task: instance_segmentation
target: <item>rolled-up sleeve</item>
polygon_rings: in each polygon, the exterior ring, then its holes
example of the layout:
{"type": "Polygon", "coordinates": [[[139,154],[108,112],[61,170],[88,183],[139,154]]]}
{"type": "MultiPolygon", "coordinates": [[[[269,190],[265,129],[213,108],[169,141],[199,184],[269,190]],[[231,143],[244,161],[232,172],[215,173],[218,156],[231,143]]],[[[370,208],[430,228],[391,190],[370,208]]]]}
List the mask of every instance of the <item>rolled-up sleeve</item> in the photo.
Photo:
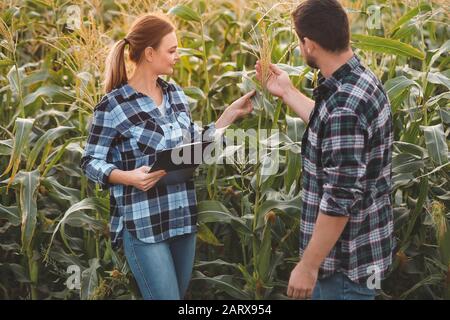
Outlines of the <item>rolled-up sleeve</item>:
{"type": "Polygon", "coordinates": [[[362,124],[358,116],[353,110],[344,108],[339,108],[331,113],[325,127],[324,136],[322,143],[322,163],[324,168],[325,178],[322,196],[319,209],[322,213],[333,216],[348,216],[356,214],[361,209],[363,194],[363,182],[366,172],[366,160],[365,147],[367,143],[367,131],[362,124]]]}
{"type": "Polygon", "coordinates": [[[117,136],[118,133],[114,126],[110,113],[108,110],[108,101],[103,99],[95,109],[92,123],[89,130],[89,134],[85,148],[80,163],[81,168],[88,178],[92,181],[100,184],[101,187],[106,188],[111,187],[108,182],[108,178],[112,170],[118,168],[113,164],[108,162],[107,159],[113,139],[117,136]]]}

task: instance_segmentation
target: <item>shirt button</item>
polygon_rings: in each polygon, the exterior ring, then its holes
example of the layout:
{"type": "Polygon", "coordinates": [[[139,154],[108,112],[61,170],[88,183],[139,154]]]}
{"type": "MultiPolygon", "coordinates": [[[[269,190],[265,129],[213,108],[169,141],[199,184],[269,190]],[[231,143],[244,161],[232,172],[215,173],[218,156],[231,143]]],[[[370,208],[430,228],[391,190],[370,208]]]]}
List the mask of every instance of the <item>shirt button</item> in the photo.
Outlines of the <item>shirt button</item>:
{"type": "Polygon", "coordinates": [[[169,128],[172,129],[173,128],[172,125],[169,125],[169,128]]]}

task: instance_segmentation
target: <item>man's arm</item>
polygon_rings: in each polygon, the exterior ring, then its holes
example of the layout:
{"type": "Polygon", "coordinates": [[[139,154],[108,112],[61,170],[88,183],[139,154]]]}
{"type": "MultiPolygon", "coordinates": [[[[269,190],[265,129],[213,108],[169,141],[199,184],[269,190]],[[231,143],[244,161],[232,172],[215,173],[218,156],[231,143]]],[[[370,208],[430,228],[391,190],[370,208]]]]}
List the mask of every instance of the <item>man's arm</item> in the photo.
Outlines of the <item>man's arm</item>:
{"type": "Polygon", "coordinates": [[[330,115],[325,126],[322,144],[322,163],[325,176],[324,191],[319,206],[319,213],[311,239],[306,248],[301,261],[297,265],[291,275],[287,294],[299,298],[310,297],[316,281],[319,267],[336,243],[345,228],[350,216],[358,214],[362,210],[363,180],[367,166],[366,162],[365,147],[367,143],[367,131],[360,121],[355,112],[347,108],[336,108],[330,115]]]}
{"type": "Polygon", "coordinates": [[[335,245],[342,233],[349,219],[349,216],[330,216],[319,211],[319,214],[313,232],[312,237],[305,251],[301,260],[296,266],[291,273],[288,288],[287,295],[296,299],[301,299],[310,298],[316,283],[318,275],[319,267],[335,245]]]}
{"type": "Polygon", "coordinates": [[[361,124],[357,115],[351,110],[340,108],[331,114],[325,128],[322,146],[322,160],[325,176],[324,191],[319,206],[319,215],[310,241],[302,257],[304,265],[313,268],[318,268],[330,251],[343,231],[350,216],[360,213],[363,193],[362,180],[366,171],[365,147],[367,143],[365,130],[361,124]]]}
{"type": "MultiPolygon", "coordinates": [[[[270,71],[269,76],[265,84],[269,92],[274,95],[283,99],[284,103],[288,105],[305,123],[309,123],[309,118],[311,113],[314,108],[315,102],[303,94],[297,89],[293,85],[287,73],[279,68],[274,64],[270,64],[269,67],[270,71]]],[[[259,61],[258,60],[255,66],[257,80],[261,82],[262,76],[262,69],[259,61]]]]}
{"type": "Polygon", "coordinates": [[[332,216],[324,214],[319,211],[319,213],[310,242],[304,252],[301,263],[307,268],[314,270],[318,270],[321,264],[328,255],[336,243],[343,231],[349,219],[349,216],[332,216]]]}
{"type": "Polygon", "coordinates": [[[282,97],[284,103],[288,105],[306,124],[309,122],[310,114],[314,108],[315,102],[303,94],[291,84],[286,90],[285,93],[282,97]]]}

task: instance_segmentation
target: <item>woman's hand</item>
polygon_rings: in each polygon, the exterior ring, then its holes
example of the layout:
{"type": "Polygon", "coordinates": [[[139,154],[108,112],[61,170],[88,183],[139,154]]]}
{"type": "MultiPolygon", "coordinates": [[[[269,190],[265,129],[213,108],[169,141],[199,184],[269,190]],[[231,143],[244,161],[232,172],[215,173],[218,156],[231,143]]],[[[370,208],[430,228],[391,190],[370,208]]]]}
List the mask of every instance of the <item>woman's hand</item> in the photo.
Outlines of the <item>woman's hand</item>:
{"type": "Polygon", "coordinates": [[[236,120],[247,115],[252,112],[253,106],[250,98],[257,92],[253,90],[246,94],[236,100],[228,107],[225,110],[221,116],[216,123],[216,128],[222,128],[228,126],[236,120]]]}
{"type": "Polygon", "coordinates": [[[153,172],[147,172],[152,168],[148,166],[143,166],[134,170],[127,171],[128,177],[128,184],[133,186],[139,190],[146,191],[153,187],[161,178],[167,174],[165,170],[160,170],[153,172]]]}
{"type": "Polygon", "coordinates": [[[253,108],[253,106],[250,98],[257,92],[253,90],[234,101],[226,110],[231,110],[236,116],[236,118],[240,118],[243,117],[252,112],[253,108]]]}

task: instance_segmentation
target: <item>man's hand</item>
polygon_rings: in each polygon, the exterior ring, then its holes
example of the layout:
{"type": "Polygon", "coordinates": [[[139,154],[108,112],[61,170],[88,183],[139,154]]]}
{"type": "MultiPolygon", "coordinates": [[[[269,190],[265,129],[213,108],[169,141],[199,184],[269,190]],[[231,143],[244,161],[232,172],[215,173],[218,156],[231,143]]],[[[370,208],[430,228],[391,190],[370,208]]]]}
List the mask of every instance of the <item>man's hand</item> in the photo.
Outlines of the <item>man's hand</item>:
{"type": "Polygon", "coordinates": [[[349,219],[349,216],[343,216],[335,217],[319,212],[311,239],[302,256],[301,260],[291,273],[287,293],[288,296],[298,299],[310,298],[316,283],[320,266],[335,245],[342,233],[349,219]]]}
{"type": "Polygon", "coordinates": [[[310,299],[316,283],[318,275],[318,269],[309,267],[300,261],[296,266],[291,273],[289,281],[287,293],[288,297],[296,299],[310,299]]]}
{"type": "MultiPolygon", "coordinates": [[[[314,101],[307,97],[294,87],[287,73],[273,64],[269,64],[269,77],[265,84],[266,87],[269,92],[274,95],[281,98],[305,123],[308,123],[311,113],[314,108],[314,101]]],[[[258,60],[255,66],[256,74],[256,79],[261,83],[262,75],[261,65],[258,60]]]]}
{"type": "MultiPolygon", "coordinates": [[[[269,64],[269,76],[266,82],[266,87],[270,93],[280,98],[284,99],[289,90],[293,89],[293,86],[288,74],[273,64],[269,64]]],[[[256,74],[256,79],[261,82],[262,76],[262,71],[260,61],[258,60],[255,66],[256,74]]]]}

